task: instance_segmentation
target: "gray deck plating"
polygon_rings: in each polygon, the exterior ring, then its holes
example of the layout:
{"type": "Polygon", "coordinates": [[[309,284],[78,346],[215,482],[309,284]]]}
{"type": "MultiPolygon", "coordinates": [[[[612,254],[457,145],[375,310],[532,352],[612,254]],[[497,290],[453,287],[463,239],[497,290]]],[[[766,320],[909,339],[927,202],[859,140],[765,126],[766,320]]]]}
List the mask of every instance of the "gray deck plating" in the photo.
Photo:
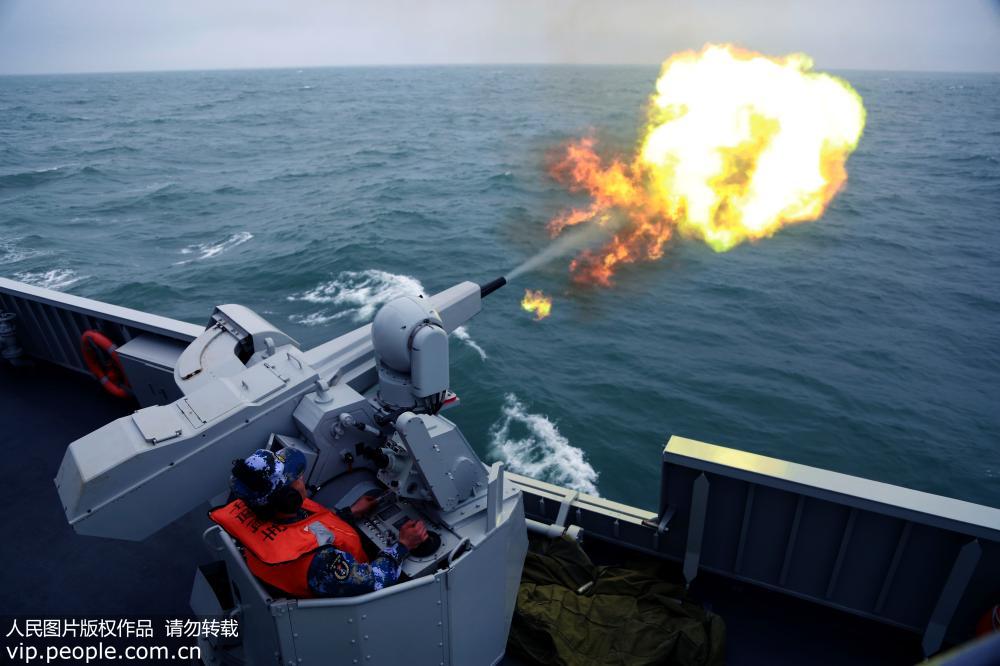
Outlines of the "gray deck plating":
{"type": "Polygon", "coordinates": [[[0,418],[5,452],[18,451],[17,458],[6,457],[3,466],[5,482],[0,488],[3,510],[0,514],[0,531],[4,536],[4,546],[0,551],[0,568],[3,572],[0,603],[5,613],[34,617],[65,615],[83,615],[96,618],[146,614],[158,617],[189,617],[188,597],[194,567],[209,560],[198,534],[210,524],[205,505],[141,544],[79,536],[67,523],[52,482],[68,443],[131,410],[130,405],[105,394],[95,380],[42,362],[34,367],[15,369],[0,364],[0,418]]]}

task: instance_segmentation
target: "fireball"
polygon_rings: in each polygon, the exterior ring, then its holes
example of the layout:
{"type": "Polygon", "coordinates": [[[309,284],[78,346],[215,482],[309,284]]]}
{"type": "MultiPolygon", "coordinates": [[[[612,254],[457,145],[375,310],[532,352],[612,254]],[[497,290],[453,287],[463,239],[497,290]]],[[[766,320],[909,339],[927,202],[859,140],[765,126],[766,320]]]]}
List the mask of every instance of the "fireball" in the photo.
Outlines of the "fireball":
{"type": "Polygon", "coordinates": [[[846,160],[857,146],[865,124],[865,109],[857,92],[843,79],[812,71],[813,61],[802,53],[773,58],[728,45],[708,45],[700,51],[675,54],[664,63],[634,157],[603,159],[595,150],[595,139],[584,138],[570,144],[551,166],[551,175],[574,191],[587,192],[590,205],[561,212],[548,223],[553,238],[570,226],[584,223],[605,226],[613,219],[620,225],[603,248],[581,252],[569,266],[575,280],[607,286],[619,265],[662,258],[665,246],[677,235],[702,241],[718,252],[770,236],[789,224],[817,220],[847,180],[846,160]]]}

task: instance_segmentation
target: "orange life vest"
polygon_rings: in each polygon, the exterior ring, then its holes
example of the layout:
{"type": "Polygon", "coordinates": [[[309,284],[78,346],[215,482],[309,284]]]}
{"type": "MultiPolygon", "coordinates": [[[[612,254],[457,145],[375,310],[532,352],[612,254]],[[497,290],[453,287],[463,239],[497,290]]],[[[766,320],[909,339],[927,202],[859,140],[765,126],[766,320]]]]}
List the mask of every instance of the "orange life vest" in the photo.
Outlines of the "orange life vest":
{"type": "Polygon", "coordinates": [[[362,547],[360,536],[351,526],[325,507],[309,499],[304,499],[302,507],[310,513],[305,519],[290,523],[279,523],[260,519],[242,500],[238,499],[209,513],[210,518],[245,547],[245,558],[249,568],[258,578],[294,597],[314,597],[307,583],[308,568],[318,549],[329,544],[351,555],[359,562],[368,562],[368,558],[362,547]]]}

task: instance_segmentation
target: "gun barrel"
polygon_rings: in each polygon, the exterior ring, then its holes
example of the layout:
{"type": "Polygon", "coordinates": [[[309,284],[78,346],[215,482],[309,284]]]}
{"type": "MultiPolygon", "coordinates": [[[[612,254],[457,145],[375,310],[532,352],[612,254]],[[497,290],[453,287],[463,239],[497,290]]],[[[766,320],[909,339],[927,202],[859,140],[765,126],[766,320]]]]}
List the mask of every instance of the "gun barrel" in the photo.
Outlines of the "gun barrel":
{"type": "Polygon", "coordinates": [[[480,286],[480,290],[481,298],[484,298],[498,289],[507,284],[506,278],[502,276],[480,286]]]}

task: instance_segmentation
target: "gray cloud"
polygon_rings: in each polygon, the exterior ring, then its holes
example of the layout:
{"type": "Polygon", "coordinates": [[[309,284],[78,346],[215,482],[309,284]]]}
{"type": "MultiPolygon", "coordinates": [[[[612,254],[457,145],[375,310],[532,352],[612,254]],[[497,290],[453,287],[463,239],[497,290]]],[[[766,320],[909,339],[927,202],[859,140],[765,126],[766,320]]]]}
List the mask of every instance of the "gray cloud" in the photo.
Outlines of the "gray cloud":
{"type": "Polygon", "coordinates": [[[699,2],[607,2],[595,0],[498,0],[478,2],[434,0],[416,3],[382,0],[349,3],[318,0],[174,0],[170,2],[137,2],[133,0],[0,0],[0,73],[117,71],[380,64],[492,63],[657,63],[676,50],[699,47],[706,42],[735,42],[752,49],[775,54],[801,50],[813,56],[820,68],[1000,71],[1000,3],[995,1],[883,0],[762,1],[710,0],[699,2]]]}

